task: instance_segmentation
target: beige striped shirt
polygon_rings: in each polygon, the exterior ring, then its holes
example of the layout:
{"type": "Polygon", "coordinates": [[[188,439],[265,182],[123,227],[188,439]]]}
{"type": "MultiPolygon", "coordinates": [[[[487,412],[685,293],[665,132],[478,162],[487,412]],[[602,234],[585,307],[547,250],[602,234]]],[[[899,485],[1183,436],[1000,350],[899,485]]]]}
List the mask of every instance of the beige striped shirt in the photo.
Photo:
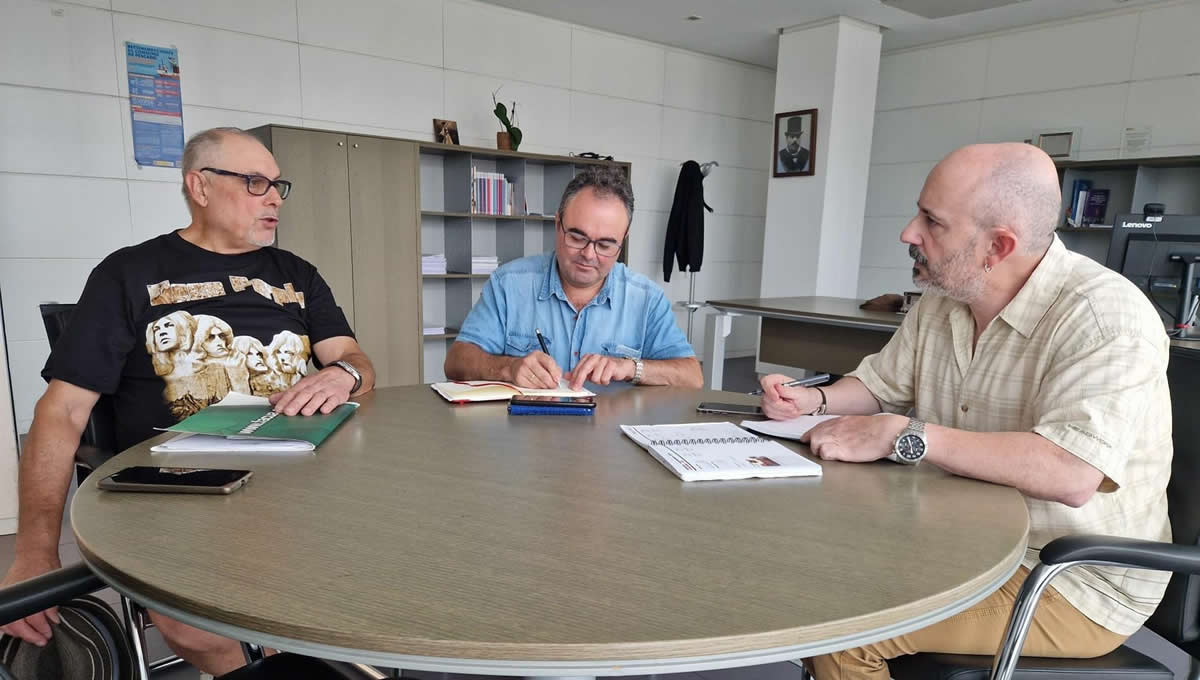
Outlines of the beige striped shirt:
{"type": "MultiPolygon", "coordinates": [[[[1170,346],[1161,321],[1148,300],[1132,283],[1088,258],[1067,250],[1057,238],[1022,289],[980,336],[973,354],[974,321],[967,305],[927,293],[904,320],[899,330],[879,353],[865,358],[854,373],[889,412],[903,413],[914,407],[916,418],[947,427],[980,432],[1034,432],[1098,468],[1108,479],[1082,508],[1026,497],[1032,527],[1024,565],[1036,565],[1040,548],[1058,536],[1082,534],[1101,534],[1170,541],[1165,490],[1172,470],[1171,409],[1166,374],[1170,346]]],[[[1168,573],[1106,567],[1076,567],[1057,577],[1051,585],[1087,617],[1115,633],[1132,635],[1150,615],[1163,595],[1168,573]]]]}

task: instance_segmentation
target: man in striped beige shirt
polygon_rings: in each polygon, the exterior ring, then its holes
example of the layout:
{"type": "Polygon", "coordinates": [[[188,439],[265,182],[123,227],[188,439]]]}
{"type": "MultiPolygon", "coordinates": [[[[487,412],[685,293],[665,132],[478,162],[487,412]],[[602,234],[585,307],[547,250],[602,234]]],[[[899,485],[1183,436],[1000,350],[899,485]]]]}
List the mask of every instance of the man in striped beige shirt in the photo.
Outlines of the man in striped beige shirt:
{"type": "MultiPolygon", "coordinates": [[[[817,680],[888,679],[887,659],[918,652],[993,654],[997,649],[1017,592],[1047,541],[1070,534],[1104,534],[1170,541],[1165,490],[1172,466],[1171,411],[1166,375],[1169,341],[1156,311],[1132,283],[1084,256],[1066,250],[1055,234],[1062,202],[1054,162],[1039,149],[1022,143],[967,146],[952,153],[930,172],[918,201],[918,214],[900,234],[914,260],[913,280],[926,291],[886,346],[837,383],[825,388],[785,388],[786,375],[764,376],[763,410],[775,420],[823,412],[846,416],[822,423],[805,436],[814,453],[825,460],[867,462],[887,458],[899,463],[928,462],[956,474],[1015,487],[1024,495],[1030,515],[1029,546],[1021,568],[1007,584],[977,605],[938,624],[889,640],[807,660],[817,680]]],[[[1043,595],[1023,651],[1026,655],[1084,658],[1108,654],[1140,627],[1160,602],[1169,574],[1111,567],[1081,567],[1064,572],[1043,595]]]]}

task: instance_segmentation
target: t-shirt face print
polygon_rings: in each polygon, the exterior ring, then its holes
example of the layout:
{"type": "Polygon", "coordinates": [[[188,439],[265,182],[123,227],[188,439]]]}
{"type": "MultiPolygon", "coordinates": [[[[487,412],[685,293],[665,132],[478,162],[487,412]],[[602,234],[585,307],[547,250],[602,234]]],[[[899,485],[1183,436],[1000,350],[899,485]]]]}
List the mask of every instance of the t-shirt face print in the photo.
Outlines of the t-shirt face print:
{"type": "Polygon", "coordinates": [[[231,391],[266,397],[294,386],[307,374],[314,345],[328,338],[353,335],[330,290],[312,265],[285,251],[270,247],[235,255],[223,255],[204,250],[171,233],[111,254],[93,271],[68,326],[51,353],[42,377],[59,379],[111,397],[116,416],[118,447],[125,448],[157,433],[154,428],[168,426],[224,398],[231,391]]]}

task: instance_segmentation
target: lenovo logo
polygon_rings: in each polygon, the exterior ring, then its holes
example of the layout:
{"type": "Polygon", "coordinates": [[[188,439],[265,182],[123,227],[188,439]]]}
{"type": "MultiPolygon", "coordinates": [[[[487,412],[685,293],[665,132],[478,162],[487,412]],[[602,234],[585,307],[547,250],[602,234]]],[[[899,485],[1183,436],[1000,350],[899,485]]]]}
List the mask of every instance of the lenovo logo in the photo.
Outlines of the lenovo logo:
{"type": "Polygon", "coordinates": [[[1122,228],[1131,229],[1152,229],[1153,225],[1147,222],[1122,222],[1122,228]]]}

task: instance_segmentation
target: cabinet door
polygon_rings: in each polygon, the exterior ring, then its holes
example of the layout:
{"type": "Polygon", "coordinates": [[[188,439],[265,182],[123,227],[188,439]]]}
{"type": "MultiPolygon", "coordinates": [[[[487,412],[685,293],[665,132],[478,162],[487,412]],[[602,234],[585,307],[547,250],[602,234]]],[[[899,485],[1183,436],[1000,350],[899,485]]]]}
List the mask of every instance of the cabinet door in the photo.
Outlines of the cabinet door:
{"type": "Polygon", "coordinates": [[[356,332],[359,341],[375,367],[379,387],[421,383],[420,281],[418,191],[419,161],[416,143],[376,138],[349,137],[349,161],[351,226],[355,272],[355,305],[358,321],[356,332]]]}
{"type": "Polygon", "coordinates": [[[284,178],[293,182],[293,189],[280,211],[279,246],[298,255],[313,264],[330,287],[352,328],[356,328],[348,179],[347,136],[339,134],[292,129],[276,128],[272,130],[272,149],[284,178]]]}

